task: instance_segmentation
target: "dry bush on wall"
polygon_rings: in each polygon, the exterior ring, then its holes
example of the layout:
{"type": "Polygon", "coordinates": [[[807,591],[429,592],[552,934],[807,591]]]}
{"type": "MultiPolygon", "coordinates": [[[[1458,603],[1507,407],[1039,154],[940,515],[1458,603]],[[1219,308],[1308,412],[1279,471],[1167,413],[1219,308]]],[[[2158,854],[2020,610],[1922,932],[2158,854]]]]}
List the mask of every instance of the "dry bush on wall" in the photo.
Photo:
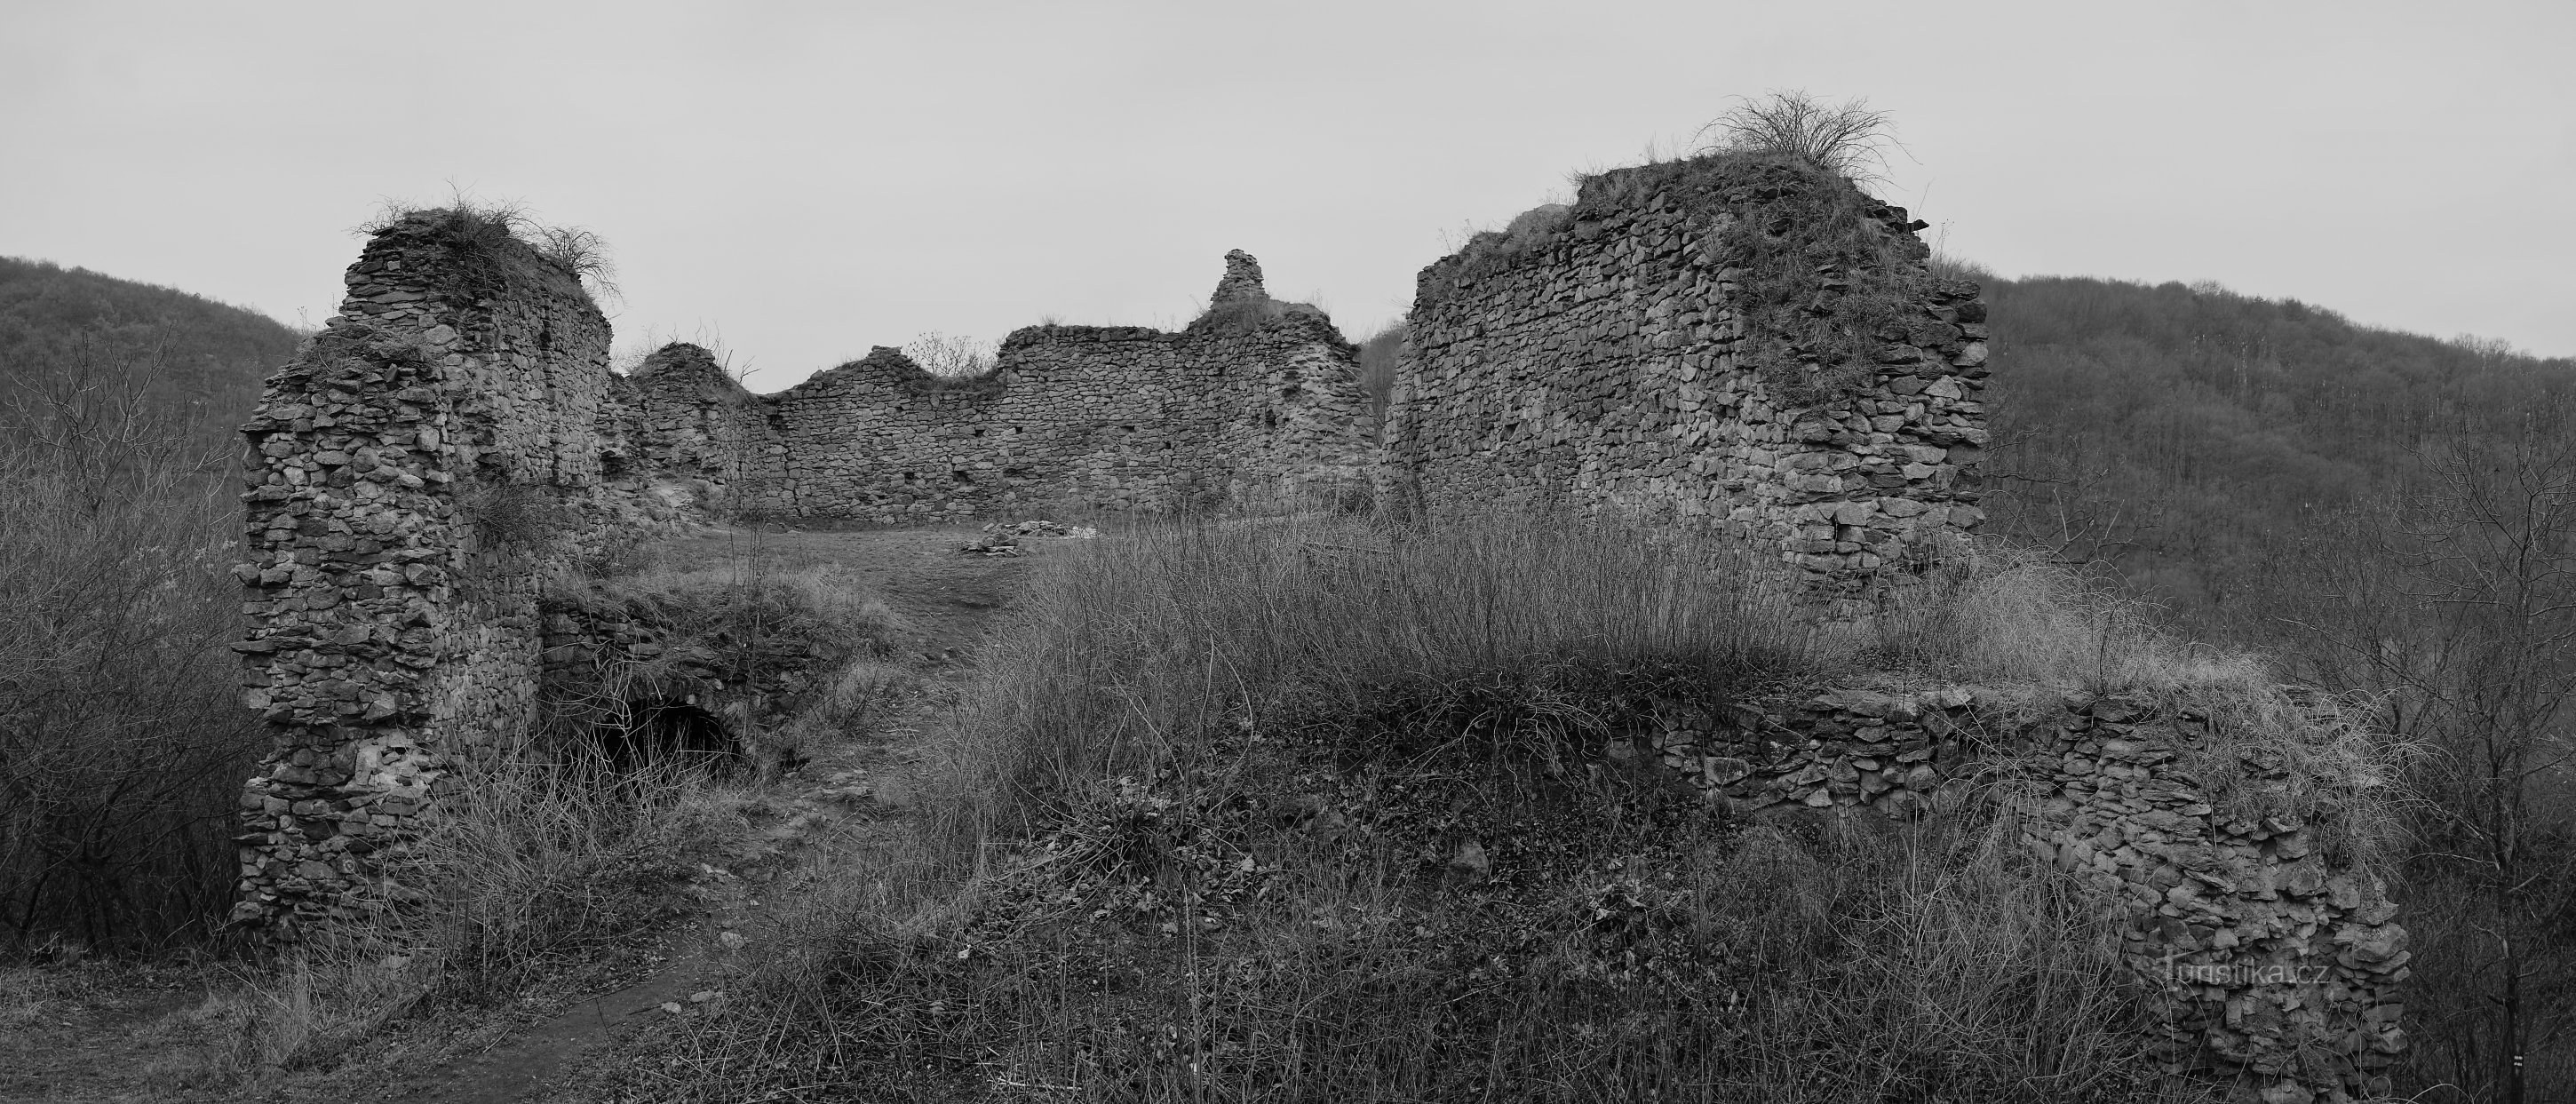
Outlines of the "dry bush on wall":
{"type": "Polygon", "coordinates": [[[1702,128],[1699,135],[1708,139],[1695,153],[1743,153],[1787,155],[1859,183],[1884,183],[1886,147],[1903,148],[1894,136],[1892,119],[1884,112],[1869,110],[1865,99],[1857,98],[1831,106],[1800,90],[1773,91],[1760,99],[1739,97],[1736,105],[1702,128]]]}
{"type": "Polygon", "coordinates": [[[537,256],[578,278],[593,301],[610,302],[622,297],[605,239],[586,228],[549,225],[538,220],[524,205],[514,202],[484,202],[456,189],[445,203],[433,206],[388,199],[381,204],[377,214],[354,230],[358,235],[371,237],[399,226],[416,223],[430,228],[462,258],[496,268],[495,278],[506,283],[506,265],[499,265],[513,244],[524,246],[537,256]]]}

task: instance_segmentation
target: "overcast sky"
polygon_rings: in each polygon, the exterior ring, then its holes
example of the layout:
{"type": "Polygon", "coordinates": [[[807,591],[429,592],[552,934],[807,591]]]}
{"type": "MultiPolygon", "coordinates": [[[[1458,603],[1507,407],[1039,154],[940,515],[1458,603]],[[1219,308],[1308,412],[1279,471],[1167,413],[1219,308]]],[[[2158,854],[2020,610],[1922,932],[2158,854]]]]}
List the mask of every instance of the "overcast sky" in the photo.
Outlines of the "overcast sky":
{"type": "Polygon", "coordinates": [[[622,348],[671,335],[720,341],[762,390],[931,330],[989,339],[1038,321],[1180,325],[1198,310],[1233,247],[1261,258],[1274,296],[1320,301],[1355,339],[1402,315],[1417,271],[1473,229],[1565,193],[1567,176],[1681,148],[1735,96],[1793,87],[1890,111],[1907,146],[1881,195],[1931,221],[1949,249],[2005,273],[2195,280],[2327,306],[2369,325],[2499,338],[2543,355],[2575,356],[2576,3],[1720,3],[1137,2],[329,4],[0,0],[0,251],[167,285],[314,324],[332,313],[357,226],[387,198],[434,202],[455,186],[608,239],[625,296],[611,305],[622,348]]]}

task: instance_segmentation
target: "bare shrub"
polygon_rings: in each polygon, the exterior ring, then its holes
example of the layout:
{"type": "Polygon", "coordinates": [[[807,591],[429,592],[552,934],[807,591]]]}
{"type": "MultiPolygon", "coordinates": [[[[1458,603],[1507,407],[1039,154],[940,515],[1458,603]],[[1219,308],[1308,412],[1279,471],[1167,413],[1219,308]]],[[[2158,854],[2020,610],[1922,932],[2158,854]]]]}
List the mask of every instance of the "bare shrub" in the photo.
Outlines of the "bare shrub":
{"type": "Polygon", "coordinates": [[[239,507],[223,491],[223,463],[193,446],[190,431],[147,395],[155,364],[91,348],[67,363],[31,365],[0,425],[0,611],[0,670],[0,925],[20,948],[50,932],[96,943],[155,942],[201,935],[229,898],[234,875],[231,819],[241,781],[266,743],[266,733],[239,703],[235,660],[224,648],[238,632],[232,532],[239,507]]]}
{"type": "Polygon", "coordinates": [[[1800,90],[1773,91],[1759,100],[1739,97],[1735,105],[1699,131],[1704,140],[1697,153],[1751,153],[1789,156],[1860,183],[1884,182],[1886,147],[1903,147],[1893,136],[1893,123],[1886,113],[1869,109],[1865,98],[1856,98],[1837,105],[1827,104],[1800,90]]]}
{"type": "Polygon", "coordinates": [[[1391,402],[1403,344],[1409,334],[1406,320],[1397,319],[1361,343],[1357,355],[1361,386],[1369,398],[1372,423],[1382,439],[1385,416],[1391,402]]]}
{"type": "Polygon", "coordinates": [[[927,331],[905,345],[902,350],[905,356],[934,376],[951,379],[979,378],[993,371],[997,363],[997,347],[994,342],[927,331]]]}

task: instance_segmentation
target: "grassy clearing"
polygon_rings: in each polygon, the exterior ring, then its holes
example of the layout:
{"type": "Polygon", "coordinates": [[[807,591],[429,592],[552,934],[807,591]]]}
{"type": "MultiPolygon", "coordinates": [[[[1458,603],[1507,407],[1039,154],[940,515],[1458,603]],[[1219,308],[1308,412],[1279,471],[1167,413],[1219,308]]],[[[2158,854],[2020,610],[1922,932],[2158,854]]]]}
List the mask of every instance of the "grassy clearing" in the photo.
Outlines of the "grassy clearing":
{"type": "MultiPolygon", "coordinates": [[[[1174,526],[1060,558],[1031,588],[1026,623],[995,646],[932,775],[920,837],[889,853],[853,858],[760,940],[767,951],[724,1008],[661,1026],[612,1091],[621,1100],[737,1099],[784,1091],[876,1099],[1507,1100],[2189,1099],[2151,1084],[2136,1001],[2097,903],[2082,886],[2024,861],[2006,804],[1988,799],[1934,825],[1800,837],[1727,820],[1664,770],[1617,757],[1611,739],[1672,701],[1713,703],[1880,666],[1894,653],[1931,668],[1962,659],[1923,618],[1827,634],[1803,630],[1741,551],[1664,536],[1501,519],[1394,533],[1351,520],[1174,526]]],[[[2075,618],[2087,652],[2126,655],[2161,684],[2198,685],[2196,669],[2150,670],[2155,646],[2126,621],[2075,618]]],[[[2064,639],[1989,648],[1978,670],[2001,679],[2067,679],[2064,639]]],[[[1990,575],[1947,615],[2010,631],[2013,585],[1990,575]]]]}

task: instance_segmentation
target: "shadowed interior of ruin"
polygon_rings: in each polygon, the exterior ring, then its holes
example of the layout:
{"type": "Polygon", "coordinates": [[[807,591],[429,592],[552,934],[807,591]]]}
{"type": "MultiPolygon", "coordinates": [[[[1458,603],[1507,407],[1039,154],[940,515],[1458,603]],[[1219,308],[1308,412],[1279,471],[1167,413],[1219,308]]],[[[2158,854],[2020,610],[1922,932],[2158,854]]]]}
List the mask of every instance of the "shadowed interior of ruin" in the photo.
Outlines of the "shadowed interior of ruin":
{"type": "Polygon", "coordinates": [[[627,704],[618,717],[594,724],[589,736],[603,766],[617,775],[670,769],[701,772],[720,778],[736,773],[745,759],[741,742],[721,718],[691,703],[660,702],[627,704]]]}

